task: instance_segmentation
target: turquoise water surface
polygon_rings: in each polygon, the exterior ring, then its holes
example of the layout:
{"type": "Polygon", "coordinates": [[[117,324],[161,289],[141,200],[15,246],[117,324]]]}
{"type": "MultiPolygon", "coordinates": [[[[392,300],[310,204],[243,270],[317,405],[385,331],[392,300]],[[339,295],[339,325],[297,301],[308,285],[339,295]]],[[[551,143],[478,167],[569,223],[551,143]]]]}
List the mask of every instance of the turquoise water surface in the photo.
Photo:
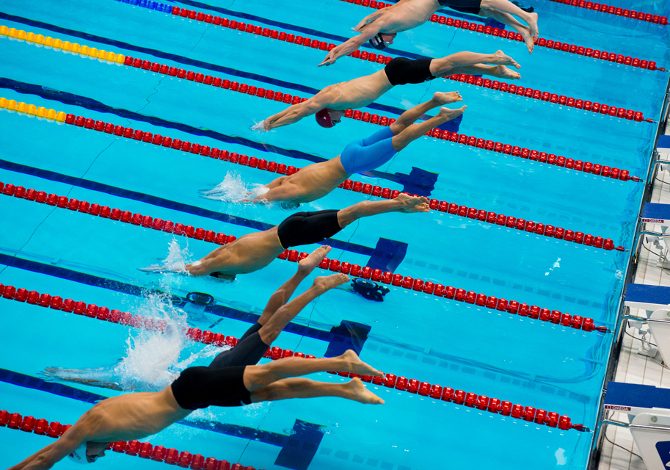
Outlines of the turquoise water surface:
{"type": "MultiPolygon", "coordinates": [[[[424,136],[382,167],[380,177],[354,175],[354,180],[402,191],[399,175],[430,174],[435,181],[429,197],[609,238],[626,251],[609,251],[435,211],[428,214],[388,214],[356,222],[335,236],[331,258],[366,266],[381,237],[408,245],[396,273],[594,319],[596,325],[614,327],[644,185],[597,176],[424,136]]],[[[584,469],[593,445],[594,433],[564,430],[369,383],[387,403],[379,408],[332,398],[284,401],[233,409],[209,409],[194,416],[206,429],[177,424],[147,439],[151,443],[259,468],[419,468],[584,469]],[[314,433],[290,445],[289,438],[305,421],[314,433]]],[[[594,429],[613,334],[588,332],[393,286],[382,304],[339,290],[328,293],[308,306],[274,345],[323,357],[334,338],[331,330],[347,320],[370,328],[360,357],[386,372],[555,412],[594,429]]],[[[261,312],[269,295],[295,271],[295,263],[279,260],[232,283],[174,275],[149,275],[136,269],[164,259],[173,240],[190,260],[212,251],[214,244],[0,194],[0,283],[146,315],[158,315],[162,307],[180,328],[190,326],[239,337],[261,312]],[[210,292],[221,309],[183,319],[179,310],[148,294],[151,289],[182,296],[191,291],[210,292]]],[[[376,125],[348,119],[329,131],[316,126],[311,118],[262,135],[249,129],[252,124],[284,108],[285,104],[134,68],[91,59],[1,37],[0,96],[298,167],[337,155],[346,143],[377,131],[376,125]]],[[[201,194],[234,173],[248,185],[267,183],[277,175],[265,171],[3,110],[0,114],[0,181],[238,236],[282,222],[291,212],[274,205],[235,204],[203,198],[201,194]]],[[[0,6],[0,24],[252,85],[305,97],[326,85],[376,71],[381,65],[345,57],[332,67],[317,68],[325,52],[182,18],[113,0],[33,1],[5,0],[0,6]]],[[[169,337],[147,345],[137,329],[0,298],[3,331],[0,359],[0,409],[71,424],[90,406],[84,392],[113,397],[117,391],[72,383],[62,390],[40,380],[46,367],[111,369],[140,342],[157,357],[174,352],[180,363],[207,364],[214,348],[169,337]]],[[[467,107],[459,133],[625,169],[640,177],[646,176],[657,125],[620,119],[448,80],[392,88],[376,104],[402,110],[430,98],[435,91],[460,91],[467,107]]],[[[646,70],[539,47],[530,56],[522,43],[430,23],[399,36],[390,55],[415,54],[442,56],[462,50],[491,52],[501,48],[522,64],[519,85],[643,112],[644,116],[658,121],[669,73],[646,70]]],[[[598,13],[542,0],[537,3],[542,37],[656,61],[659,67],[669,67],[667,27],[598,13]]],[[[313,2],[208,0],[204,3],[174,1],[173,5],[323,40],[351,35],[351,27],[372,9],[336,0],[313,2]]],[[[0,427],[0,466],[8,467],[51,442],[50,438],[0,427]]],[[[339,189],[299,210],[341,208],[371,196],[339,189]]],[[[165,464],[113,452],[95,465],[100,468],[159,468],[165,464]]],[[[627,7],[667,15],[670,5],[666,0],[651,7],[626,3],[627,7]]],[[[326,381],[346,380],[323,372],[314,378],[326,381]]],[[[148,360],[138,366],[144,373],[153,367],[148,360]]],[[[393,117],[393,111],[363,110],[393,117]]],[[[56,468],[73,466],[65,459],[56,468]]]]}

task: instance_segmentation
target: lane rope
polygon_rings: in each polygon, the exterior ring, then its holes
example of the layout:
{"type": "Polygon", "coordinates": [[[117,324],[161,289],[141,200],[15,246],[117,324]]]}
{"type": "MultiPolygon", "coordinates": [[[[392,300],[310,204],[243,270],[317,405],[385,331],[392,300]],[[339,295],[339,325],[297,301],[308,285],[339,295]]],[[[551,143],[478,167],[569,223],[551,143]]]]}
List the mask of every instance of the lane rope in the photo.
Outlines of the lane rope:
{"type": "MultiPolygon", "coordinates": [[[[589,332],[594,331],[606,333],[610,330],[604,325],[596,326],[593,318],[576,315],[525,303],[458,288],[400,274],[333,259],[324,258],[318,267],[325,269],[388,284],[410,290],[423,292],[427,294],[476,305],[493,310],[503,311],[541,321],[549,322],[589,332]]],[[[0,182],[0,195],[13,197],[33,202],[122,222],[128,224],[223,245],[236,240],[235,236],[196,227],[137,213],[64,196],[15,185],[10,183],[0,182]]],[[[277,258],[297,263],[309,254],[295,250],[284,250],[277,258]]]]}
{"type": "Polygon", "coordinates": [[[668,17],[661,15],[657,15],[640,11],[618,7],[601,3],[579,0],[550,0],[550,1],[566,5],[595,11],[612,15],[620,16],[628,18],[662,25],[664,26],[668,24],[668,17]]]}
{"type": "MultiPolygon", "coordinates": [[[[71,51],[78,54],[117,64],[122,63],[126,65],[157,73],[275,101],[279,101],[289,104],[296,104],[307,100],[305,98],[275,90],[269,90],[251,85],[162,64],[119,54],[106,58],[111,52],[56,39],[35,34],[32,41],[38,44],[50,43],[55,50],[71,51]]],[[[599,176],[626,181],[640,182],[641,178],[631,175],[629,170],[575,159],[563,156],[459,133],[435,128],[426,134],[437,139],[450,141],[462,145],[470,146],[564,168],[593,174],[599,176]]],[[[345,117],[384,126],[392,124],[395,119],[372,113],[349,109],[345,113],[345,117]]],[[[576,100],[585,108],[605,114],[617,115],[623,113],[623,109],[586,101],[576,100]]],[[[0,34],[27,41],[28,33],[22,30],[8,29],[3,24],[0,28],[0,34]]],[[[643,120],[642,114],[629,110],[625,112],[626,119],[643,120]]],[[[565,98],[566,103],[573,98],[550,96],[545,92],[548,100],[560,103],[565,98]]],[[[518,94],[525,94],[527,89],[501,83],[518,94]]],[[[464,81],[480,82],[484,83],[486,79],[470,77],[464,81]]],[[[459,75],[456,79],[460,81],[463,77],[459,75]]]]}
{"type": "MultiPolygon", "coordinates": [[[[54,110],[0,97],[0,108],[31,116],[43,118],[125,138],[207,157],[278,174],[289,175],[296,173],[300,168],[259,158],[169,137],[111,123],[73,114],[67,114],[54,110]]],[[[475,219],[481,222],[502,226],[517,230],[606,250],[626,251],[623,246],[615,246],[612,239],[529,220],[519,217],[510,216],[433,198],[429,200],[431,209],[461,217],[475,219]]],[[[396,198],[401,191],[348,179],[338,186],[346,190],[388,199],[396,198]]]]}
{"type": "MultiPolygon", "coordinates": [[[[548,92],[528,87],[519,86],[500,81],[467,74],[454,74],[444,78],[475,86],[488,88],[505,93],[517,95],[532,99],[607,115],[618,118],[637,121],[654,122],[652,119],[644,117],[643,113],[635,110],[613,106],[602,103],[594,103],[588,100],[548,92]]],[[[216,25],[246,33],[303,46],[309,48],[327,51],[335,47],[335,44],[305,37],[273,29],[250,24],[228,18],[216,16],[164,4],[157,4],[155,8],[148,6],[144,7],[173,14],[172,15],[216,25]]],[[[372,52],[355,50],[350,56],[356,59],[383,64],[389,63],[392,57],[372,52]]],[[[631,65],[635,60],[631,59],[631,65]]]]}
{"type": "MultiPolygon", "coordinates": [[[[384,377],[375,377],[343,372],[328,372],[343,377],[357,377],[366,382],[406,392],[479,409],[485,411],[552,427],[557,427],[562,430],[575,429],[579,431],[589,431],[586,427],[580,424],[573,424],[569,416],[510,402],[445,386],[433,384],[385,372],[384,377]]],[[[150,330],[162,331],[166,326],[166,321],[74,300],[9,285],[0,284],[0,297],[6,299],[75,314],[112,323],[150,330]]],[[[235,337],[191,327],[184,332],[192,340],[206,345],[225,346],[235,346],[239,340],[235,337]]],[[[274,346],[266,352],[264,357],[274,360],[287,357],[314,358],[316,356],[274,346]]]]}

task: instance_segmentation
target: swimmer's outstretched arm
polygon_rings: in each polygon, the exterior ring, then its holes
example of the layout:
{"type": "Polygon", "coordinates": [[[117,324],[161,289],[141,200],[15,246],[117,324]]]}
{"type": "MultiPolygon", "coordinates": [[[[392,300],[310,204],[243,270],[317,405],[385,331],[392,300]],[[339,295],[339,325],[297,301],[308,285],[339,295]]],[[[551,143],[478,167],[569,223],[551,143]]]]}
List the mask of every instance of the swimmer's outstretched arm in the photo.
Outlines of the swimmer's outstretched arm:
{"type": "Polygon", "coordinates": [[[8,470],[37,470],[48,469],[77,449],[88,437],[87,431],[90,426],[87,422],[87,415],[84,415],[75,425],[70,428],[55,442],[50,444],[37,452],[18,464],[8,470]]]}
{"type": "Polygon", "coordinates": [[[384,12],[380,9],[363,18],[353,29],[356,31],[360,31],[363,27],[373,22],[380,16],[384,14],[384,12]]]}
{"type": "Polygon", "coordinates": [[[360,34],[352,38],[330,50],[319,66],[325,66],[334,64],[338,58],[348,55],[355,51],[373,37],[378,34],[383,27],[382,20],[378,20],[365,26],[361,30],[360,34]]]}
{"type": "Polygon", "coordinates": [[[46,367],[41,375],[48,380],[56,380],[82,384],[96,387],[122,391],[123,389],[116,380],[113,368],[66,369],[57,367],[46,367]],[[109,380],[102,380],[106,378],[109,380]]]}
{"type": "Polygon", "coordinates": [[[286,109],[267,118],[263,122],[263,127],[265,130],[269,130],[294,123],[309,115],[314,114],[324,107],[313,97],[304,102],[293,105],[286,109]]]}

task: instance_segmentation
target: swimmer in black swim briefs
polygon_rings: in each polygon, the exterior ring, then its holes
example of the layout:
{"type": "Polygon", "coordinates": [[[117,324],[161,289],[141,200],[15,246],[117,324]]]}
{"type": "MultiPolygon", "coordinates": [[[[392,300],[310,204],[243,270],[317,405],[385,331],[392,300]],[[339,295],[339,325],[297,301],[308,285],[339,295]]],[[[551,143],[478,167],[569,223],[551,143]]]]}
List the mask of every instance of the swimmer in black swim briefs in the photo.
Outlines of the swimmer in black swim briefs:
{"type": "Polygon", "coordinates": [[[537,24],[538,16],[532,9],[523,9],[508,0],[405,0],[375,11],[360,21],[354,28],[359,34],[330,50],[320,65],[331,65],[339,58],[350,54],[366,43],[376,49],[383,49],[393,43],[397,34],[420,25],[429,20],[438,9],[446,7],[467,13],[490,17],[514,28],[523,38],[529,51],[533,50],[534,42],[538,37],[539,33],[537,24]],[[518,18],[525,23],[519,22],[518,18]]]}
{"type": "Polygon", "coordinates": [[[216,273],[217,277],[233,278],[237,274],[253,272],[266,266],[286,249],[296,246],[322,242],[358,219],[388,212],[429,212],[428,198],[400,194],[396,199],[376,201],[363,201],[343,209],[311,212],[299,212],[288,217],[278,225],[261,232],[253,232],[215,250],[200,260],[186,266],[186,271],[195,276],[216,273]]]}
{"type": "MultiPolygon", "coordinates": [[[[290,302],[289,300],[301,282],[313,272],[332,249],[325,245],[318,248],[297,263],[297,271],[271,295],[258,319],[241,337],[235,346],[218,354],[210,364],[209,368],[220,368],[230,366],[244,366],[257,364],[283,329],[299,313],[301,309],[315,298],[325,292],[326,283],[346,282],[349,278],[343,274],[335,275],[329,278],[317,278],[314,286],[290,302]]],[[[69,369],[57,367],[46,368],[42,374],[52,380],[65,381],[128,392],[155,391],[162,389],[167,383],[155,378],[162,375],[159,370],[151,377],[158,382],[147,382],[135,377],[130,380],[119,375],[116,366],[84,369],[69,369]]],[[[152,365],[149,360],[145,365],[149,369],[152,365]]]]}
{"type": "Polygon", "coordinates": [[[466,74],[487,75],[505,79],[520,79],[519,73],[510,69],[507,65],[517,68],[521,67],[513,58],[500,51],[490,54],[484,54],[464,51],[433,59],[428,58],[420,59],[394,58],[382,69],[372,74],[328,86],[306,101],[291,106],[265,119],[253,127],[254,130],[269,130],[294,123],[307,116],[315,114],[317,123],[323,127],[332,127],[338,123],[346,110],[367,106],[396,85],[414,84],[454,74],[466,74]]]}
{"type": "Polygon", "coordinates": [[[194,410],[211,406],[239,406],[250,403],[295,398],[340,397],[366,404],[383,404],[383,400],[367,389],[359,378],[355,378],[346,383],[321,382],[297,377],[317,372],[334,371],[381,377],[382,373],[360,360],[354,351],[348,350],[342,355],[331,358],[284,358],[264,365],[238,366],[215,368],[188,368],[169,386],[158,392],[147,392],[122,395],[103,400],[89,410],[55,442],[50,444],[10,469],[15,470],[50,468],[67,455],[82,463],[91,463],[103,456],[108,445],[113,442],[139,439],[156,433],[191,414],[194,410]]]}

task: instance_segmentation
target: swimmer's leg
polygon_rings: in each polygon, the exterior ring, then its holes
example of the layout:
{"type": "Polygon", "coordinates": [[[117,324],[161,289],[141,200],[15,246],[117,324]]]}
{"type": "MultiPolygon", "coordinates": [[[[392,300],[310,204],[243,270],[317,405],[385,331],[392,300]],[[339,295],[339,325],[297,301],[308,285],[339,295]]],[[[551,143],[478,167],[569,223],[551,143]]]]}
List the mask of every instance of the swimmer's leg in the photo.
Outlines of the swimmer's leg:
{"type": "Polygon", "coordinates": [[[258,334],[254,339],[247,340],[250,336],[259,331],[288,300],[293,294],[298,285],[316,268],[331,249],[329,246],[321,246],[305,258],[299,261],[297,272],[273,293],[268,301],[262,314],[258,321],[248,329],[234,348],[219,353],[211,363],[209,367],[219,367],[237,365],[247,365],[256,364],[261,358],[271,343],[268,337],[262,338],[258,334]]]}
{"type": "Polygon", "coordinates": [[[463,100],[459,92],[436,92],[431,100],[427,101],[405,111],[400,115],[396,121],[389,126],[393,135],[397,135],[420,118],[427,112],[436,107],[463,100]]]}
{"type": "Polygon", "coordinates": [[[440,112],[438,115],[419,123],[412,124],[406,128],[392,139],[392,144],[396,151],[400,151],[413,141],[422,136],[432,129],[463,114],[466,107],[464,106],[457,109],[441,108],[440,112]]]}
{"type": "Polygon", "coordinates": [[[408,213],[417,212],[426,212],[430,211],[428,199],[425,197],[411,196],[401,193],[394,199],[378,201],[362,201],[346,208],[342,209],[337,212],[337,221],[340,227],[343,228],[355,221],[361,218],[389,212],[404,212],[408,213]]]}
{"type": "Polygon", "coordinates": [[[298,262],[298,267],[296,273],[273,293],[269,299],[258,322],[262,327],[272,317],[279,308],[286,304],[293,294],[298,285],[316,268],[331,250],[329,246],[325,245],[316,249],[309,255],[298,262]]]}
{"type": "Polygon", "coordinates": [[[251,393],[251,402],[275,401],[284,399],[297,398],[338,397],[352,400],[367,404],[383,404],[384,400],[368,390],[359,378],[355,378],[346,383],[331,383],[315,381],[310,379],[302,378],[289,378],[276,381],[262,388],[251,393]]]}
{"type": "Polygon", "coordinates": [[[311,287],[291,301],[279,307],[276,311],[261,328],[258,333],[265,344],[270,345],[277,337],[285,327],[307,304],[327,291],[335,287],[348,281],[348,276],[344,274],[334,274],[329,276],[317,277],[311,287]]]}
{"type": "MultiPolygon", "coordinates": [[[[386,163],[400,150],[419,135],[410,140],[406,138],[398,139],[399,135],[428,111],[438,106],[462,100],[461,95],[457,92],[436,92],[431,100],[420,104],[402,113],[396,121],[389,126],[385,127],[364,139],[350,144],[344,149],[340,156],[340,162],[347,174],[361,173],[375,169],[386,163]]],[[[414,134],[410,133],[406,137],[414,134]]],[[[435,126],[431,126],[427,130],[435,126]]]]}
{"type": "Polygon", "coordinates": [[[382,372],[362,361],[354,351],[348,350],[341,355],[330,358],[314,358],[310,359],[300,358],[285,358],[266,364],[255,366],[250,366],[245,369],[243,378],[245,387],[252,393],[282,379],[310,374],[310,373],[330,371],[355,373],[360,375],[383,376],[382,372]]]}
{"type": "Polygon", "coordinates": [[[521,34],[530,54],[533,52],[535,40],[532,35],[529,28],[518,21],[511,14],[502,12],[495,10],[489,10],[484,9],[479,13],[483,16],[489,17],[497,20],[504,24],[509,25],[521,34]]]}
{"type": "Polygon", "coordinates": [[[485,10],[495,10],[513,15],[520,18],[527,23],[532,37],[536,39],[539,35],[538,24],[538,14],[534,12],[528,12],[508,0],[481,0],[481,8],[485,10]]]}
{"type": "Polygon", "coordinates": [[[492,54],[486,54],[463,51],[440,58],[433,59],[430,64],[430,71],[433,76],[438,77],[460,73],[483,73],[473,66],[485,64],[504,65],[510,65],[520,69],[520,66],[512,57],[508,56],[501,51],[498,51],[492,54]]]}

